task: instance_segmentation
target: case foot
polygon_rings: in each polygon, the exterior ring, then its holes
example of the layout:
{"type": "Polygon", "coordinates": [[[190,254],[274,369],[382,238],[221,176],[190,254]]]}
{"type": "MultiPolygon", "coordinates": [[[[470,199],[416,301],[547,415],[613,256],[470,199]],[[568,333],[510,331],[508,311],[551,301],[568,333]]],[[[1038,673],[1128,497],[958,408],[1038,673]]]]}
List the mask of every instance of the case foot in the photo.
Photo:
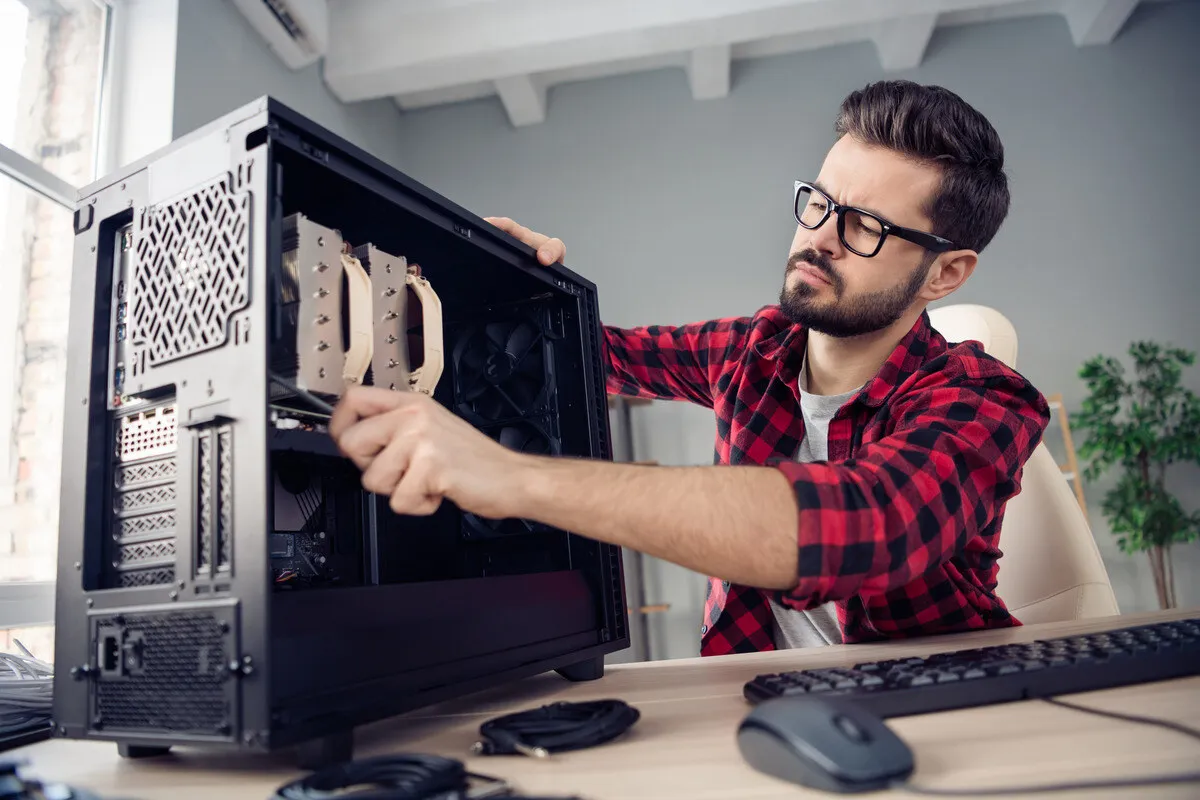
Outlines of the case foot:
{"type": "Polygon", "coordinates": [[[320,770],[335,764],[347,762],[353,760],[354,740],[353,729],[312,740],[299,745],[297,752],[297,764],[299,768],[312,771],[320,770]]]}
{"type": "Polygon", "coordinates": [[[165,755],[170,752],[171,747],[147,746],[126,744],[118,743],[118,753],[122,758],[137,759],[156,757],[165,755]]]}
{"type": "Polygon", "coordinates": [[[556,670],[560,675],[569,681],[576,682],[597,680],[604,676],[604,657],[600,656],[591,659],[566,666],[556,670]]]}

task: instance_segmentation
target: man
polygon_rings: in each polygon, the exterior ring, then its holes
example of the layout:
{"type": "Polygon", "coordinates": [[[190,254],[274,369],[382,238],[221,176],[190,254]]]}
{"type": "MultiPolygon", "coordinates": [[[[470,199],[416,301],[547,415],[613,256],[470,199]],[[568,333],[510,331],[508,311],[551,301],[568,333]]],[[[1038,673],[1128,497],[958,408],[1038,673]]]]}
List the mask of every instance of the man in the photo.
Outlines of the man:
{"type": "MultiPolygon", "coordinates": [[[[678,327],[606,328],[609,392],[696,402],[716,411],[718,465],[682,469],[527,456],[505,449],[427,397],[366,388],[351,389],[337,409],[329,428],[344,453],[362,468],[365,489],[388,495],[396,512],[428,515],[446,498],[484,517],[525,517],[668,560],[711,576],[700,650],[709,655],[835,642],[857,642],[1018,624],[995,593],[1000,529],[1006,501],[1018,492],[1021,472],[1049,421],[1048,405],[1034,386],[971,343],[950,345],[930,327],[926,306],[961,287],[1008,212],[1009,198],[1000,139],[986,119],[949,90],[896,81],[873,84],[846,97],[836,122],[838,137],[815,180],[795,183],[796,227],[779,302],[747,318],[723,319],[678,327]]],[[[564,243],[499,218],[488,220],[534,247],[547,265],[565,256],[564,243]]]]}

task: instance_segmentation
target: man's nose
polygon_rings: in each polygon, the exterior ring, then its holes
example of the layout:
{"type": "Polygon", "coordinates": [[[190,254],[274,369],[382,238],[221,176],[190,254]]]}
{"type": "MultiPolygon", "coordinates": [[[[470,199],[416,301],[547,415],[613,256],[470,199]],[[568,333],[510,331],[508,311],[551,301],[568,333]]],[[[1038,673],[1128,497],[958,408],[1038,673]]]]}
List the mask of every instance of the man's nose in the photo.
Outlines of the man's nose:
{"type": "Polygon", "coordinates": [[[842,255],[843,246],[837,233],[837,216],[831,214],[819,228],[808,231],[809,237],[809,245],[818,252],[836,258],[842,255]]]}

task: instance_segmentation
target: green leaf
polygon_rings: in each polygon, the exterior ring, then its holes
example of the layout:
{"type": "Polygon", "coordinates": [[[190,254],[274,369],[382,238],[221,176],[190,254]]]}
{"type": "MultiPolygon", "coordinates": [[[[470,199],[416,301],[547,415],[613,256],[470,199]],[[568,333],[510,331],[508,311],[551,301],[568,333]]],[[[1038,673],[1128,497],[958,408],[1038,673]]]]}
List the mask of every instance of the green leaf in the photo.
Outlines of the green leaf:
{"type": "Polygon", "coordinates": [[[1165,476],[1172,465],[1183,462],[1200,464],[1200,396],[1183,386],[1184,368],[1196,365],[1196,353],[1188,350],[1150,341],[1133,341],[1127,350],[1132,370],[1116,358],[1099,354],[1083,362],[1078,374],[1088,390],[1078,409],[1067,416],[1079,439],[1077,453],[1082,462],[1081,473],[1086,481],[1094,482],[1115,468],[1118,482],[1104,495],[1101,508],[1123,552],[1132,553],[1200,538],[1200,511],[1186,512],[1179,500],[1165,489],[1165,476]]]}

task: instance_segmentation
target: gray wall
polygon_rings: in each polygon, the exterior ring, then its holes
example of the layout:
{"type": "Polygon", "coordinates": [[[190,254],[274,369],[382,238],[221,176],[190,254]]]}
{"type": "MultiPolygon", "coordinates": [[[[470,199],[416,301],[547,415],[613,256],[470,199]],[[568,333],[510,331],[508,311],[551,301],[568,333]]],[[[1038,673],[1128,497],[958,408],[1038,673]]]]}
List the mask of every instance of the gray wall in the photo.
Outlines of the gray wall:
{"type": "MultiPolygon", "coordinates": [[[[776,299],[793,226],[789,208],[792,178],[815,175],[832,138],[832,116],[845,93],[882,75],[871,46],[854,45],[736,64],[729,98],[693,102],[681,69],[554,88],[545,124],[513,130],[496,100],[406,114],[401,130],[410,174],[480,214],[505,214],[567,241],[569,265],[598,283],[605,321],[616,324],[677,323],[714,316],[746,314],[776,299]]],[[[1200,178],[1195,136],[1200,127],[1199,3],[1143,6],[1112,46],[1076,49],[1061,17],[1047,17],[938,31],[923,65],[904,77],[947,86],[963,95],[992,119],[1005,141],[1014,197],[1011,215],[970,281],[952,300],[990,304],[1010,317],[1022,338],[1020,367],[1046,394],[1061,392],[1074,409],[1084,391],[1075,371],[1093,353],[1122,353],[1132,339],[1143,337],[1200,347],[1200,270],[1191,236],[1198,226],[1195,187],[1200,178]]],[[[673,405],[637,410],[640,457],[656,457],[667,463],[705,463],[711,459],[712,417],[702,410],[673,405]]],[[[658,655],[694,654],[703,595],[701,582],[671,567],[651,571],[648,600],[659,592],[676,607],[652,621],[658,655]]],[[[1156,602],[1146,558],[1119,555],[1098,508],[1104,485],[1086,487],[1094,525],[1124,612],[1152,609],[1156,602]]],[[[1180,603],[1200,605],[1200,547],[1178,547],[1176,572],[1180,603]]]]}
{"type": "Polygon", "coordinates": [[[345,106],[330,93],[320,78],[319,64],[294,72],[285,67],[229,0],[179,0],[173,132],[175,139],[264,94],[272,96],[389,163],[401,165],[401,139],[397,136],[400,111],[389,99],[345,106]]]}
{"type": "MultiPolygon", "coordinates": [[[[693,102],[682,70],[669,70],[554,88],[545,124],[513,130],[496,99],[400,115],[387,100],[345,107],[327,92],[315,67],[296,74],[284,69],[226,0],[180,0],[174,131],[178,136],[260,94],[271,93],[480,214],[506,214],[568,242],[568,264],[597,282],[607,323],[673,323],[750,312],[776,299],[793,227],[789,206],[792,178],[815,175],[830,143],[833,114],[845,93],[881,76],[874,50],[862,44],[736,64],[729,98],[693,102]]],[[[1200,4],[1179,2],[1141,7],[1113,45],[1077,50],[1061,17],[1049,17],[938,31],[922,66],[904,76],[953,88],[988,115],[1005,140],[1014,196],[1012,214],[970,281],[951,301],[988,303],[1012,318],[1022,338],[1021,369],[1046,393],[1062,392],[1073,409],[1083,393],[1075,370],[1091,354],[1123,352],[1130,340],[1146,337],[1200,348],[1200,319],[1193,309],[1200,292],[1200,271],[1190,237],[1198,225],[1194,189],[1200,179],[1194,132],[1200,129],[1200,57],[1193,45],[1200,31],[1200,4]]],[[[709,412],[684,405],[662,404],[634,410],[638,457],[678,464],[710,462],[713,426],[709,412]]],[[[656,657],[694,655],[704,591],[701,577],[659,562],[648,571],[647,602],[671,601],[673,610],[649,619],[656,657]]],[[[1093,522],[1124,612],[1152,609],[1156,602],[1145,558],[1119,555],[1099,509],[1104,484],[1087,487],[1093,522]]],[[[1176,573],[1181,604],[1200,605],[1200,547],[1178,547],[1176,573]]],[[[1200,503],[1200,473],[1179,477],[1193,507],[1200,503]]]]}

